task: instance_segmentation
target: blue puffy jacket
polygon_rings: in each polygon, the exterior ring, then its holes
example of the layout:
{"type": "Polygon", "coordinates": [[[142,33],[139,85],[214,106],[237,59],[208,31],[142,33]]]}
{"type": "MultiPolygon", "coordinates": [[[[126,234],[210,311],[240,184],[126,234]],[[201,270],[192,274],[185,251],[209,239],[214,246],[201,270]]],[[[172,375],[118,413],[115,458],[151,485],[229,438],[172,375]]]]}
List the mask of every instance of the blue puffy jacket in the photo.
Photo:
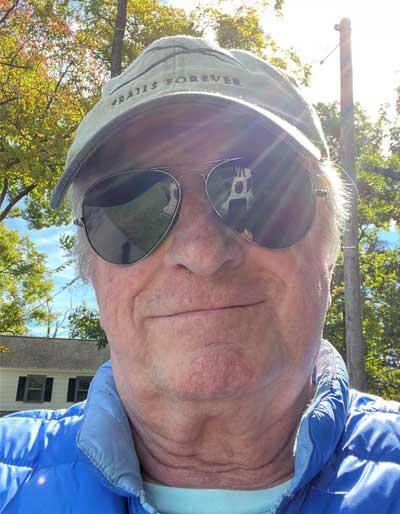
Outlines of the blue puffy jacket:
{"type": "MultiPolygon", "coordinates": [[[[146,514],[156,512],[144,495],[139,463],[135,451],[128,419],[116,391],[110,363],[106,364],[99,369],[92,383],[87,401],[62,411],[32,411],[17,413],[1,419],[0,425],[0,512],[6,514],[146,514]]],[[[332,346],[323,342],[318,362],[316,395],[300,421],[295,447],[295,472],[290,493],[283,498],[277,512],[288,514],[400,514],[400,404],[348,389],[347,373],[342,359],[332,346]]]]}

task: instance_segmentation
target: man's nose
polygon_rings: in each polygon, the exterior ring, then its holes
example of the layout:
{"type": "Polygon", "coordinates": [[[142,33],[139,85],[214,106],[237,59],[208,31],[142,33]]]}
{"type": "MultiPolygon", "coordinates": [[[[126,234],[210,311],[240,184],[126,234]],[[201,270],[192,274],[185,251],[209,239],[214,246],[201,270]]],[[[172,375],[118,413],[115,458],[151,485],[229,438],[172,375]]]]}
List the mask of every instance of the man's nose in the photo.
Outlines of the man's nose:
{"type": "Polygon", "coordinates": [[[243,245],[230,229],[225,227],[212,208],[206,196],[203,180],[198,177],[200,184],[195,188],[183,186],[182,200],[178,219],[166,242],[166,251],[164,255],[164,261],[167,266],[182,266],[194,273],[203,276],[210,276],[216,273],[224,267],[237,267],[243,262],[245,250],[243,245]]]}

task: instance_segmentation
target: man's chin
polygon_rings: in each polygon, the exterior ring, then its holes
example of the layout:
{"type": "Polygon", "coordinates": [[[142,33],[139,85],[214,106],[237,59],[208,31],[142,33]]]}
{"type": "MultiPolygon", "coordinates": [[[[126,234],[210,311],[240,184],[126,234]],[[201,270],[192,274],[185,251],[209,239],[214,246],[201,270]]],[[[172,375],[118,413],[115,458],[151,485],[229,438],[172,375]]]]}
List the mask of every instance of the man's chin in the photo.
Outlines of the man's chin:
{"type": "Polygon", "coordinates": [[[207,346],[196,352],[188,362],[181,359],[175,370],[173,378],[169,380],[164,376],[169,383],[170,392],[178,399],[190,401],[213,400],[234,398],[249,392],[254,381],[254,370],[252,366],[231,344],[216,344],[207,346]]]}

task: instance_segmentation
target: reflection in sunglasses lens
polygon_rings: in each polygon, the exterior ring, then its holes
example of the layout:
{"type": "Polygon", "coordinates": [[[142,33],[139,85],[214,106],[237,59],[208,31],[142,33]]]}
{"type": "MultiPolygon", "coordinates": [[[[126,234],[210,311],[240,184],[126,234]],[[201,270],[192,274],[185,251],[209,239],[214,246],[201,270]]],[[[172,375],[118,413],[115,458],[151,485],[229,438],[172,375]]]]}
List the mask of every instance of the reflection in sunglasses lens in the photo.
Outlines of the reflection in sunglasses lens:
{"type": "Polygon", "coordinates": [[[228,163],[220,165],[213,170],[208,179],[207,186],[208,194],[217,212],[226,225],[247,239],[267,248],[282,248],[290,246],[303,237],[310,227],[314,217],[315,203],[312,183],[309,174],[304,168],[304,164],[292,159],[277,159],[271,157],[254,166],[250,162],[243,160],[233,165],[228,163]]]}
{"type": "MultiPolygon", "coordinates": [[[[311,178],[303,162],[285,154],[275,153],[256,163],[246,159],[238,159],[222,163],[213,169],[207,179],[207,193],[215,211],[226,225],[246,239],[264,247],[273,249],[289,247],[302,238],[311,226],[315,212],[315,200],[311,178]]],[[[83,216],[89,242],[98,254],[107,261],[117,264],[131,264],[147,256],[159,245],[173,225],[180,202],[180,191],[178,183],[171,174],[158,170],[121,173],[99,181],[86,193],[83,205],[83,216]]]]}
{"type": "Polygon", "coordinates": [[[83,211],[88,238],[95,251],[106,260],[118,264],[130,264],[143,258],[157,246],[168,230],[178,206],[179,196],[178,186],[171,176],[162,172],[155,170],[136,173],[127,173],[111,177],[100,182],[89,190],[84,200],[83,211]]]}

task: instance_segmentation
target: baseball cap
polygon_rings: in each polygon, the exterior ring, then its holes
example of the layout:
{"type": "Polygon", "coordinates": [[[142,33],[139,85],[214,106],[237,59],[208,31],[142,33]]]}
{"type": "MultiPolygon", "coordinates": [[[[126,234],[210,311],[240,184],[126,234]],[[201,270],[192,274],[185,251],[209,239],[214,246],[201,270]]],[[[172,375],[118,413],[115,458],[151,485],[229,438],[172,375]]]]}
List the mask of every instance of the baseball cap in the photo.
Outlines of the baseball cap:
{"type": "Polygon", "coordinates": [[[206,39],[187,36],[173,36],[159,39],[146,48],[127,68],[122,74],[109,80],[103,89],[101,98],[81,122],[67,156],[65,168],[53,192],[51,203],[52,208],[58,208],[72,182],[84,170],[87,159],[119,130],[127,124],[134,124],[136,118],[165,105],[188,102],[203,102],[221,105],[235,105],[249,113],[264,120],[270,128],[284,134],[286,142],[318,159],[328,156],[327,145],[316,113],[292,77],[252,53],[241,50],[226,50],[206,39]]]}

